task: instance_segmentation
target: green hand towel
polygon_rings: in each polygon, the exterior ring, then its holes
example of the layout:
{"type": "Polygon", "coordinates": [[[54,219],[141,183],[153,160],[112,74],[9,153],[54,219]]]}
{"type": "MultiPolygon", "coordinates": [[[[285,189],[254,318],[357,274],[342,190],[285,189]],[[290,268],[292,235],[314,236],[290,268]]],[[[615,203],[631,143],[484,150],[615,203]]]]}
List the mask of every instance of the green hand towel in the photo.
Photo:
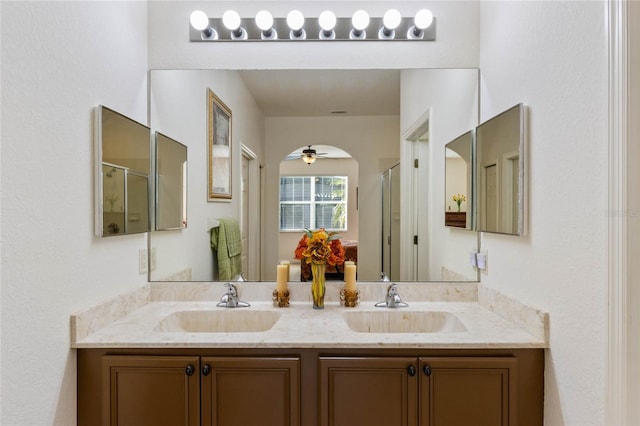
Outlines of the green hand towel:
{"type": "Polygon", "coordinates": [[[219,227],[211,229],[211,248],[217,254],[218,264],[219,280],[223,281],[232,279],[242,272],[242,264],[241,259],[242,247],[241,236],[238,223],[235,219],[221,219],[219,227]]]}

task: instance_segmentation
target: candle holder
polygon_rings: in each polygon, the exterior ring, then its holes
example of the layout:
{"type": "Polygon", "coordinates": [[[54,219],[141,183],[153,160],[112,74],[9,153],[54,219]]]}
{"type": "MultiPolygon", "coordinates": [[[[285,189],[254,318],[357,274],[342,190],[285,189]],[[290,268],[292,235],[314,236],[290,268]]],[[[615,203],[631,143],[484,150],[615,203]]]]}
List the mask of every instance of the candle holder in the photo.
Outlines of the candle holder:
{"type": "Polygon", "coordinates": [[[274,306],[279,307],[288,307],[290,303],[290,294],[288,290],[286,290],[283,292],[279,292],[278,290],[274,290],[272,294],[272,298],[274,306]]]}
{"type": "Polygon", "coordinates": [[[343,288],[340,292],[340,305],[347,307],[356,307],[359,303],[359,292],[357,289],[353,291],[347,290],[343,288]]]}

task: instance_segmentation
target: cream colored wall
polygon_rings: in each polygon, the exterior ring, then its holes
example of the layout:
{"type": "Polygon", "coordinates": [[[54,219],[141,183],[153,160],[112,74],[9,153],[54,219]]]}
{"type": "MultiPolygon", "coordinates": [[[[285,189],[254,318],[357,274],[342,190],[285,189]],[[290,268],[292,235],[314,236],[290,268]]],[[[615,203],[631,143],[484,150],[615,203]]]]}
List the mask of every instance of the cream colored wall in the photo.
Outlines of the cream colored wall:
{"type": "Polygon", "coordinates": [[[146,234],[104,238],[94,237],[93,178],[93,109],[101,103],[143,123],[147,123],[147,55],[148,51],[147,4],[143,2],[8,2],[1,2],[2,52],[2,228],[1,323],[2,327],[1,424],[9,426],[44,425],[74,425],[76,421],[76,351],[70,349],[69,317],[71,313],[146,284],[146,275],[138,275],[138,252],[146,248],[146,234]]]}

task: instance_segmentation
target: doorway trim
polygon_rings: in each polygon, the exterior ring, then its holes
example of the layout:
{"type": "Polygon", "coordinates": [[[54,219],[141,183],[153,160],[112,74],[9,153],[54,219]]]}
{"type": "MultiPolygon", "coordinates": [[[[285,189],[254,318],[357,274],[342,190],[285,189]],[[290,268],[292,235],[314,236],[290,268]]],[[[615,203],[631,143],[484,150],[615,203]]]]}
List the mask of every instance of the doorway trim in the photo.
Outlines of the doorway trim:
{"type": "Polygon", "coordinates": [[[637,193],[638,176],[629,165],[640,163],[640,150],[631,142],[640,138],[640,130],[631,117],[640,110],[638,95],[640,91],[640,79],[637,71],[640,67],[640,58],[633,53],[640,49],[637,25],[640,21],[640,8],[632,2],[609,0],[607,5],[609,89],[609,179],[608,225],[608,317],[607,390],[606,415],[607,425],[640,424],[640,414],[637,404],[640,393],[638,388],[640,335],[639,297],[640,271],[634,260],[640,256],[640,241],[630,236],[640,231],[637,216],[640,208],[640,198],[637,193]]]}
{"type": "Polygon", "coordinates": [[[431,265],[429,261],[421,262],[420,259],[429,259],[430,253],[430,247],[428,238],[432,218],[427,216],[428,208],[431,201],[429,165],[429,142],[431,107],[424,112],[402,133],[401,142],[400,163],[409,166],[401,168],[401,185],[403,189],[401,193],[400,252],[401,281],[424,281],[429,279],[431,265]],[[423,135],[427,136],[426,143],[421,143],[423,135]],[[415,160],[419,167],[411,167],[415,160]],[[417,236],[418,244],[414,244],[414,236],[417,236]]]}
{"type": "MultiPolygon", "coordinates": [[[[260,170],[256,155],[246,144],[241,144],[241,151],[242,157],[248,159],[248,177],[249,197],[247,209],[248,213],[248,227],[247,234],[251,238],[250,243],[246,249],[248,258],[247,263],[248,267],[247,278],[252,281],[260,281],[260,249],[261,245],[260,238],[260,219],[261,215],[260,206],[260,170]]],[[[241,215],[244,210],[241,206],[241,215]]]]}

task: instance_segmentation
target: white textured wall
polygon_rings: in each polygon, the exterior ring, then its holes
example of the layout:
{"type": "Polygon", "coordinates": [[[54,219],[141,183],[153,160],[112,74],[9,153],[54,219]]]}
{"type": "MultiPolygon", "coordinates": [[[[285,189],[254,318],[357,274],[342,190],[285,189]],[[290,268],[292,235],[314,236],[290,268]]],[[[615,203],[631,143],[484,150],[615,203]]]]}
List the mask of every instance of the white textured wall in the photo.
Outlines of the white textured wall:
{"type": "Polygon", "coordinates": [[[483,284],[528,304],[549,312],[551,321],[550,349],[546,356],[545,395],[545,425],[605,425],[605,358],[607,343],[607,67],[605,3],[598,1],[572,2],[483,2],[481,8],[481,26],[482,118],[486,119],[519,102],[529,105],[529,213],[529,233],[525,238],[485,234],[481,245],[488,251],[489,273],[481,276],[483,284]]]}
{"type": "Polygon", "coordinates": [[[1,312],[2,332],[2,409],[0,424],[11,426],[74,425],[76,416],[76,359],[69,342],[69,317],[72,312],[143,284],[147,276],[138,274],[138,250],[146,247],[145,234],[101,239],[93,236],[93,168],[92,107],[103,104],[146,124],[147,8],[145,2],[2,2],[1,24],[2,28],[2,298],[1,312]]]}

